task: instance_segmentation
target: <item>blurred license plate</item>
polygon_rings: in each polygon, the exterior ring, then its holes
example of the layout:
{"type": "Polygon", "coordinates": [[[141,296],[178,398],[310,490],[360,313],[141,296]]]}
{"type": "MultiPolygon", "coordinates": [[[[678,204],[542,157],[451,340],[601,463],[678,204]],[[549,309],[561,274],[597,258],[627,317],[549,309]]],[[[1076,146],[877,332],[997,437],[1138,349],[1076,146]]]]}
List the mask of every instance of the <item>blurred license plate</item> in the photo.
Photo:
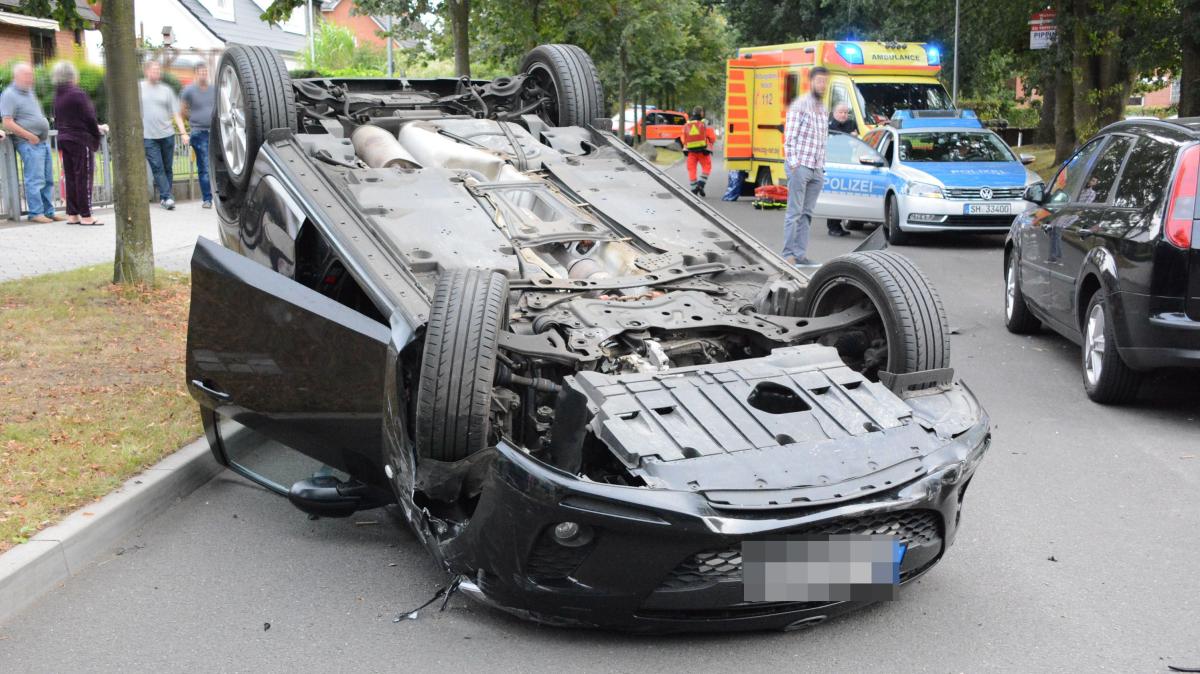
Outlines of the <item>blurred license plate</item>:
{"type": "Polygon", "coordinates": [[[743,541],[742,548],[744,601],[874,601],[894,599],[899,581],[899,571],[907,546],[896,537],[888,535],[834,535],[815,539],[743,541]]]}
{"type": "Polygon", "coordinates": [[[1011,204],[1007,203],[996,203],[992,204],[965,204],[965,214],[970,215],[998,215],[1011,213],[1011,204]]]}

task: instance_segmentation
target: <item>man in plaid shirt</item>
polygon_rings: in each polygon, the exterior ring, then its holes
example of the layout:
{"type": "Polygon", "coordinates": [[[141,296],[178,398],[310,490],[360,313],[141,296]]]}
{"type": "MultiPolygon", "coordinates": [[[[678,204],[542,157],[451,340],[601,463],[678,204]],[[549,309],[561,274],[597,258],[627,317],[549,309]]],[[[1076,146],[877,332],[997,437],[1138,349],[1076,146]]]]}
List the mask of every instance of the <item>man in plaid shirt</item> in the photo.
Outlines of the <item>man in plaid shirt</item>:
{"type": "Polygon", "coordinates": [[[816,264],[807,257],[808,240],[812,214],[823,184],[829,121],[828,113],[822,102],[828,83],[828,70],[819,66],[811,69],[809,75],[809,93],[799,95],[788,108],[784,132],[783,150],[788,182],[788,201],[785,215],[783,256],[791,263],[798,265],[816,264]]]}

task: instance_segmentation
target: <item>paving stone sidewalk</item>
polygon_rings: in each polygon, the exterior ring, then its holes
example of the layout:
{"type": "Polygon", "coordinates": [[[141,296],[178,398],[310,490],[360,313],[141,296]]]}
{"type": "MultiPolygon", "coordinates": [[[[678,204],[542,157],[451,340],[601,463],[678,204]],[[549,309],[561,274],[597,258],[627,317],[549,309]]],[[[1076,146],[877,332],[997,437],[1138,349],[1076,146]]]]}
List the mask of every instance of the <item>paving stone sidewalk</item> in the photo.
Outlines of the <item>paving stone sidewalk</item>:
{"type": "MultiPolygon", "coordinates": [[[[98,227],[69,226],[62,222],[46,224],[0,222],[0,281],[69,270],[88,265],[113,261],[115,248],[115,217],[112,207],[95,210],[96,218],[105,224],[98,227]]],[[[156,268],[187,272],[194,243],[200,235],[215,241],[218,237],[217,217],[212,209],[202,209],[199,201],[180,203],[175,211],[165,211],[154,203],[150,207],[156,268]]]]}

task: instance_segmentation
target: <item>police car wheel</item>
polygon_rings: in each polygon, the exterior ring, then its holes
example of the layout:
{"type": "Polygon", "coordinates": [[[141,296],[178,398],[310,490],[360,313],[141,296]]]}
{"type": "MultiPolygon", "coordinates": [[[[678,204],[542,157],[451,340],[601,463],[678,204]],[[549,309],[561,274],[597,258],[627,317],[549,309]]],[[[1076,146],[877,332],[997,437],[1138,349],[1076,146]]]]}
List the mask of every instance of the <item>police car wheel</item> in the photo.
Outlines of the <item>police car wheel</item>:
{"type": "Polygon", "coordinates": [[[875,311],[872,317],[859,324],[821,337],[819,343],[836,348],[846,365],[875,381],[880,371],[901,374],[948,367],[950,359],[949,328],[944,308],[939,296],[927,279],[909,259],[893,251],[878,250],[849,253],[832,259],[816,271],[807,288],[802,315],[812,317],[827,316],[867,302],[875,311]]]}
{"type": "Polygon", "coordinates": [[[884,222],[885,235],[889,244],[894,245],[906,245],[909,241],[909,235],[900,229],[899,218],[899,210],[895,197],[888,197],[885,209],[885,224],[884,222]]]}

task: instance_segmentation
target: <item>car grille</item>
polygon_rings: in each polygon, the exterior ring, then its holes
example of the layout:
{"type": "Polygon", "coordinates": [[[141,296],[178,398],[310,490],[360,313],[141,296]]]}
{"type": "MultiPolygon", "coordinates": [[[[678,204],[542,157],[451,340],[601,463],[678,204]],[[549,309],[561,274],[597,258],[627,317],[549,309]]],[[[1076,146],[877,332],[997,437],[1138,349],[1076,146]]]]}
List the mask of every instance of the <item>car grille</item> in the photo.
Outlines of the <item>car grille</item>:
{"type": "MultiPolygon", "coordinates": [[[[952,199],[981,199],[980,192],[982,188],[946,188],[945,193],[946,197],[952,199]]],[[[1009,187],[1007,188],[992,188],[992,200],[1019,199],[1023,197],[1024,193],[1024,187],[1009,187]]]]}
{"type": "Polygon", "coordinates": [[[536,582],[565,579],[573,573],[592,550],[594,541],[580,547],[566,547],[556,542],[551,533],[551,529],[547,528],[542,534],[527,560],[526,572],[530,579],[536,582]]]}
{"type": "MultiPolygon", "coordinates": [[[[908,546],[918,546],[941,541],[942,537],[939,514],[930,510],[909,510],[822,522],[789,532],[788,536],[800,537],[856,534],[860,535],[883,534],[895,535],[908,546]]],[[[741,543],[722,549],[701,551],[683,561],[666,577],[658,590],[676,590],[723,581],[742,581],[741,543]]],[[[902,580],[920,569],[901,575],[902,580]]]]}
{"type": "Polygon", "coordinates": [[[973,227],[987,228],[996,227],[1010,227],[1017,215],[1011,214],[1009,215],[954,215],[948,216],[946,220],[937,224],[950,227],[962,227],[966,228],[973,227]]]}

